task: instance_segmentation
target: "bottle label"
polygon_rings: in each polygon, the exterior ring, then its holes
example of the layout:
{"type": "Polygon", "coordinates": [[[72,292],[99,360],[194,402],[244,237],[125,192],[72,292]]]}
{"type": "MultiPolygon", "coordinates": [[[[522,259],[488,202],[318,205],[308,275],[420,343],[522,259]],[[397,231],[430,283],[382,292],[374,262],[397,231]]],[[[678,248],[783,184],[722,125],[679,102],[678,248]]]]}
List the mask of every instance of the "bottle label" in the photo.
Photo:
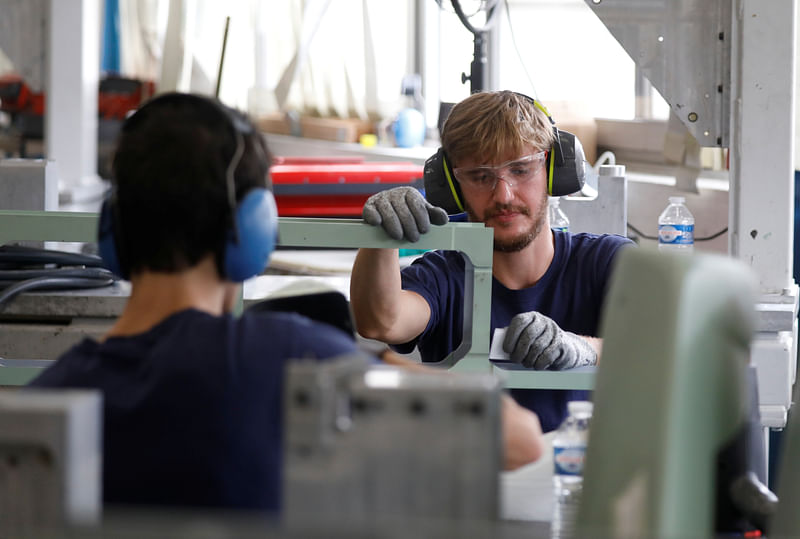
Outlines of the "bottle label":
{"type": "Polygon", "coordinates": [[[551,226],[551,229],[557,231],[563,232],[567,232],[569,231],[569,227],[567,226],[551,226]]]}
{"type": "Polygon", "coordinates": [[[659,225],[658,232],[658,240],[659,244],[679,244],[684,245],[689,244],[693,244],[694,238],[694,225],[685,225],[676,224],[672,225],[659,225]]]}
{"type": "Polygon", "coordinates": [[[585,447],[573,447],[554,447],[554,473],[560,475],[569,475],[578,476],[582,474],[584,465],[585,453],[585,447]]]}

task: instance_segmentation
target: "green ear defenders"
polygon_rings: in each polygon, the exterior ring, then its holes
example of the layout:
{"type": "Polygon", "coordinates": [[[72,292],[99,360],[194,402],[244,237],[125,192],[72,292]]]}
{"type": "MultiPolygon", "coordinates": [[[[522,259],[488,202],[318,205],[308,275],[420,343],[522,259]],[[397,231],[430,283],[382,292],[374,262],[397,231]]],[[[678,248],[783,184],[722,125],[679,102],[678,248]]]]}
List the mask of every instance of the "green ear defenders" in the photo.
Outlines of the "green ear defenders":
{"type": "MultiPolygon", "coordinates": [[[[546,163],[547,175],[547,193],[552,196],[564,196],[581,190],[585,181],[585,158],[583,149],[579,140],[574,134],[558,129],[546,108],[539,102],[523,94],[517,94],[530,102],[545,114],[552,124],[556,139],[548,154],[546,163]]],[[[426,199],[433,205],[443,208],[451,215],[464,212],[463,196],[459,185],[454,176],[452,162],[441,147],[435,154],[426,160],[423,173],[426,199]]]]}

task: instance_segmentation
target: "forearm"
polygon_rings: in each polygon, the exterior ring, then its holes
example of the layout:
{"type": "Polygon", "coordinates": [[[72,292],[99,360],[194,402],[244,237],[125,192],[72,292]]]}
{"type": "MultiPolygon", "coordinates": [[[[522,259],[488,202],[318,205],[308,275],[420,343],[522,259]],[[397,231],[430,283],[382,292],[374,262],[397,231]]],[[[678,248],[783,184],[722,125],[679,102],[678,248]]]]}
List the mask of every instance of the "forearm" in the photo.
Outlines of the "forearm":
{"type": "Polygon", "coordinates": [[[350,283],[350,301],[357,329],[364,337],[379,339],[393,323],[399,301],[398,296],[401,286],[400,270],[397,249],[359,249],[353,266],[350,283]]]}
{"type": "Polygon", "coordinates": [[[502,423],[504,450],[504,468],[509,471],[533,462],[539,459],[544,451],[544,445],[540,422],[536,414],[518,404],[508,394],[502,394],[502,423]]]}
{"type": "Polygon", "coordinates": [[[350,301],[357,330],[364,337],[394,344],[408,342],[424,330],[431,312],[426,302],[416,294],[402,290],[398,253],[396,249],[359,249],[351,274],[350,289],[350,301]]]}

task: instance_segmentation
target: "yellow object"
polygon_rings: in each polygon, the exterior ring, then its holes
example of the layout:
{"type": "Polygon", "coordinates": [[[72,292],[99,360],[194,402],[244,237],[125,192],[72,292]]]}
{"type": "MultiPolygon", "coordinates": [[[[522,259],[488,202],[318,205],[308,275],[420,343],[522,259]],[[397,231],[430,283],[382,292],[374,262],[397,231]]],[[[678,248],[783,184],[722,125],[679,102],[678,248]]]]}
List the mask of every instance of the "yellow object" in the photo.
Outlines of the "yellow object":
{"type": "Polygon", "coordinates": [[[372,147],[376,145],[378,140],[376,135],[372,133],[366,133],[359,136],[359,141],[362,146],[368,147],[372,147]]]}

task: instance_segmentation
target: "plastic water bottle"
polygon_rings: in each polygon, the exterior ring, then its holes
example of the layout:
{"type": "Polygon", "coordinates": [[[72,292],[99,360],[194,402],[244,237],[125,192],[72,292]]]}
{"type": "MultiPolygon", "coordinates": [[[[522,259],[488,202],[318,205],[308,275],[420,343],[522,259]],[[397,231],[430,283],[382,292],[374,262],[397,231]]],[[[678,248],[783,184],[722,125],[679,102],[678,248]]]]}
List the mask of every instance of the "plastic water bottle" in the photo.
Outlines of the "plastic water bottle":
{"type": "Polygon", "coordinates": [[[550,225],[551,229],[567,232],[569,229],[569,219],[560,207],[560,198],[556,197],[550,197],[548,202],[549,204],[549,211],[550,225]]]}
{"type": "Polygon", "coordinates": [[[673,251],[689,253],[693,252],[694,236],[694,217],[684,203],[684,197],[678,196],[669,197],[669,204],[659,217],[658,222],[658,246],[661,251],[673,251]]]}
{"type": "Polygon", "coordinates": [[[421,145],[425,141],[426,129],[425,120],[423,114],[418,110],[411,108],[404,108],[398,114],[393,126],[393,131],[396,145],[405,148],[410,148],[421,145]]]}
{"type": "Polygon", "coordinates": [[[568,415],[555,434],[553,441],[553,452],[554,472],[553,477],[554,499],[554,510],[551,526],[551,539],[573,538],[576,519],[582,491],[583,473],[584,462],[593,407],[592,403],[587,401],[570,401],[568,405],[568,415]]]}

